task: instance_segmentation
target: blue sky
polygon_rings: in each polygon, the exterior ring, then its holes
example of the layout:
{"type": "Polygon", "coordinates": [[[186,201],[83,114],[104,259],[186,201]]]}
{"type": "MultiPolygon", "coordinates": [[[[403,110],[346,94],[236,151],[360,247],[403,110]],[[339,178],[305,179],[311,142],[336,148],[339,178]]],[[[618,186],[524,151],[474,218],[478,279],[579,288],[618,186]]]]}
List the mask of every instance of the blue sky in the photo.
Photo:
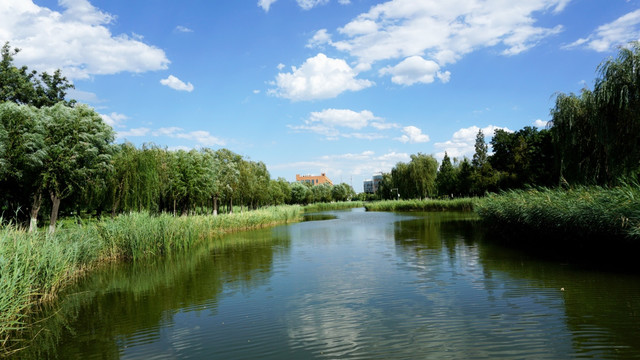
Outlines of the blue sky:
{"type": "Polygon", "coordinates": [[[42,71],[60,68],[76,87],[69,95],[94,107],[117,132],[118,142],[129,141],[137,145],[150,142],[173,149],[214,148],[225,147],[252,160],[265,162],[273,178],[283,177],[292,182],[297,174],[326,174],[335,182],[347,182],[362,192],[362,181],[378,171],[389,171],[399,161],[408,161],[411,154],[422,152],[441,159],[445,151],[454,157],[471,156],[476,132],[483,128],[488,142],[495,127],[514,131],[527,126],[545,126],[556,92],[577,92],[593,85],[599,62],[616,54],[617,47],[640,37],[640,0],[385,0],[242,0],[238,1],[92,0],[3,0],[0,6],[0,41],[22,49],[15,62],[42,71]]]}

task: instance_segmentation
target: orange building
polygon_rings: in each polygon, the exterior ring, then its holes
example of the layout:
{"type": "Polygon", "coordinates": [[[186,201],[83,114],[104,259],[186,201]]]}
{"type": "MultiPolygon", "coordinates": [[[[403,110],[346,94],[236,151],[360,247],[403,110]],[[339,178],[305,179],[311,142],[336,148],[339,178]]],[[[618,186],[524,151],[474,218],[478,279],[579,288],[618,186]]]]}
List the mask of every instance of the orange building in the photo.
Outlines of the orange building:
{"type": "Polygon", "coordinates": [[[325,183],[329,183],[329,184],[333,185],[332,181],[327,177],[325,173],[321,173],[321,175],[320,176],[308,175],[304,175],[302,176],[298,174],[296,174],[296,181],[298,182],[305,183],[309,183],[313,185],[317,185],[325,183]]]}

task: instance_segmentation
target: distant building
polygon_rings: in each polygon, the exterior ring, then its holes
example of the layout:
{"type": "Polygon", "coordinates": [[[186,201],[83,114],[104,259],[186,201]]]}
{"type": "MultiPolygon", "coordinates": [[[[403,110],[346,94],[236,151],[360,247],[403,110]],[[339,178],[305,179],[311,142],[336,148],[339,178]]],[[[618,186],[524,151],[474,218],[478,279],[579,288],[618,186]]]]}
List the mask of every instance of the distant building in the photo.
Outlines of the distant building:
{"type": "Polygon", "coordinates": [[[302,175],[296,174],[296,181],[302,183],[308,183],[313,185],[317,185],[321,184],[326,183],[333,185],[332,181],[327,177],[325,173],[321,173],[321,175],[320,176],[310,175],[302,175]]]}
{"type": "Polygon", "coordinates": [[[364,181],[363,185],[363,189],[365,193],[372,193],[370,194],[376,193],[379,186],[379,183],[383,180],[383,176],[380,172],[380,174],[373,175],[372,179],[366,180],[364,181]]]}

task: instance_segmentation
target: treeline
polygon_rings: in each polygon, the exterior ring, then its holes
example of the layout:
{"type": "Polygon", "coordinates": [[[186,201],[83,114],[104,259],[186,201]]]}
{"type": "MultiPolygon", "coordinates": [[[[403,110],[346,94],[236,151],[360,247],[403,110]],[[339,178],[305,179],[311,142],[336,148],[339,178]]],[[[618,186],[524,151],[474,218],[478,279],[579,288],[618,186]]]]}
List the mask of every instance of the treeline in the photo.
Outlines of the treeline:
{"type": "Polygon", "coordinates": [[[421,154],[412,155],[410,163],[397,163],[390,173],[385,174],[376,194],[381,199],[476,196],[507,189],[518,189],[530,186],[545,187],[583,185],[614,186],[638,181],[640,173],[640,43],[632,42],[626,47],[621,47],[616,58],[607,59],[599,65],[593,90],[583,89],[580,95],[559,93],[551,113],[551,120],[546,129],[539,130],[530,126],[512,133],[501,130],[496,130],[491,141],[492,154],[481,130],[477,133],[473,158],[451,159],[446,153],[439,167],[433,156],[421,154]]]}
{"type": "Polygon", "coordinates": [[[13,66],[13,58],[19,49],[12,50],[8,43],[2,46],[0,69],[0,220],[29,225],[30,230],[37,229],[38,219],[49,217],[50,230],[55,230],[55,224],[61,210],[66,214],[98,216],[137,211],[180,214],[233,212],[234,206],[253,209],[267,205],[300,204],[350,200],[355,194],[352,187],[346,184],[309,186],[297,183],[291,184],[281,178],[272,180],[264,163],[249,160],[227,149],[213,150],[209,149],[172,151],[151,144],[137,148],[130,143],[114,144],[114,132],[92,108],[65,99],[66,93],[72,86],[57,70],[53,76],[13,66]]]}

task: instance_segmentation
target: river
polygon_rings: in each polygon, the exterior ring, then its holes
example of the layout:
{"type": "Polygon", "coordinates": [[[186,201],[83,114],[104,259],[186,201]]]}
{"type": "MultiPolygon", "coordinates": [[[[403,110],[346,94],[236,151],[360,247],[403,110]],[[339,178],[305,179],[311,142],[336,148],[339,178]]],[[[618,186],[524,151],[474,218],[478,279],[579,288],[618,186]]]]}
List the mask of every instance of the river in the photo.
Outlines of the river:
{"type": "Polygon", "coordinates": [[[59,301],[43,310],[42,320],[34,329],[36,336],[16,358],[105,359],[497,359],[640,358],[640,275],[597,271],[583,265],[543,260],[489,241],[470,213],[384,213],[356,209],[311,215],[305,222],[254,231],[231,234],[198,249],[160,259],[107,265],[85,277],[62,295],[59,301]]]}

